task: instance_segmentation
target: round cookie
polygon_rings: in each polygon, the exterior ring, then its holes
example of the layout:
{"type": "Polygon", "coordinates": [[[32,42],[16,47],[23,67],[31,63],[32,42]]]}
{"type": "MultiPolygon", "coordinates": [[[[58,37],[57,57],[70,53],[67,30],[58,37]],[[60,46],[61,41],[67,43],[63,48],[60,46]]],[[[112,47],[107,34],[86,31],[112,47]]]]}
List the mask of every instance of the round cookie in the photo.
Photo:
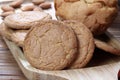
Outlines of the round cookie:
{"type": "Polygon", "coordinates": [[[4,21],[5,25],[6,25],[11,28],[16,29],[28,29],[32,27],[30,26],[32,26],[36,23],[42,21],[40,20],[44,20],[51,19],[51,17],[48,13],[37,11],[25,11],[27,12],[22,12],[13,14],[6,17],[4,21]]]}
{"type": "Polygon", "coordinates": [[[76,37],[72,29],[68,27],[62,23],[58,21],[53,20],[49,20],[47,21],[42,21],[38,24],[31,28],[26,37],[24,43],[24,53],[26,57],[26,58],[33,67],[44,70],[60,70],[65,68],[72,62],[76,55],[77,49],[77,42],[76,37]],[[38,27],[35,27],[36,26],[38,27]]]}
{"type": "Polygon", "coordinates": [[[64,21],[65,23],[66,24],[71,27],[74,31],[77,37],[78,45],[78,53],[77,51],[78,54],[75,60],[71,65],[70,68],[80,68],[85,66],[91,59],[93,55],[94,49],[94,41],[93,36],[90,30],[83,24],[76,21],[64,21]]]}
{"type": "Polygon", "coordinates": [[[57,18],[61,20],[78,20],[78,21],[83,23],[84,24],[91,30],[94,35],[98,35],[104,33],[106,30],[110,25],[116,17],[118,12],[117,1],[118,0],[54,0],[55,7],[56,13],[57,18]]]}
{"type": "Polygon", "coordinates": [[[3,23],[2,22],[0,31],[2,35],[3,36],[11,41],[12,41],[18,45],[18,46],[23,47],[24,43],[24,40],[26,35],[28,31],[29,30],[14,30],[8,27],[3,23]]]}
{"type": "Polygon", "coordinates": [[[96,39],[95,38],[95,43],[96,47],[102,50],[110,53],[116,55],[120,55],[120,49],[117,48],[112,46],[113,45],[110,45],[100,40],[96,39]]]}

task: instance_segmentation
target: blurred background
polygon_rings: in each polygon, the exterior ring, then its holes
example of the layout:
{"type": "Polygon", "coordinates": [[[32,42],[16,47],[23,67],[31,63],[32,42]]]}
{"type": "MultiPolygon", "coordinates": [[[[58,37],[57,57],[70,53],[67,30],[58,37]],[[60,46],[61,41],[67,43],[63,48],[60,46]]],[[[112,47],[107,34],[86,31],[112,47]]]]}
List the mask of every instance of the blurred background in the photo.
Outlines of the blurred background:
{"type": "Polygon", "coordinates": [[[120,7],[120,0],[118,0],[118,3],[120,7]]]}

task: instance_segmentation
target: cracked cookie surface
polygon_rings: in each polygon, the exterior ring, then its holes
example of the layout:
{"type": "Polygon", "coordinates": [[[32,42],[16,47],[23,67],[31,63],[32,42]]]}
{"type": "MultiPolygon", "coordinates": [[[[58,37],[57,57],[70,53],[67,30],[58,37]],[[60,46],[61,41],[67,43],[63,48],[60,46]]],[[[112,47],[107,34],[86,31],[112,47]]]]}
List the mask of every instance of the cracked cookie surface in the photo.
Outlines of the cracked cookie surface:
{"type": "Polygon", "coordinates": [[[24,53],[26,57],[26,58],[33,67],[44,70],[58,70],[66,68],[73,60],[75,58],[77,50],[77,42],[76,37],[72,29],[68,27],[62,23],[58,21],[50,20],[48,21],[42,21],[38,24],[32,28],[31,29],[27,35],[24,42],[24,53]]]}
{"type": "Polygon", "coordinates": [[[72,21],[68,20],[63,22],[65,22],[65,24],[66,24],[70,27],[72,28],[75,33],[77,37],[78,45],[78,49],[77,56],[75,60],[74,62],[73,60],[73,64],[72,62],[69,68],[80,68],[85,66],[91,59],[93,55],[94,49],[94,41],[91,31],[83,24],[79,22],[71,20],[72,21]]]}
{"type": "Polygon", "coordinates": [[[56,0],[54,1],[56,13],[57,18],[61,20],[77,20],[83,23],[92,31],[94,35],[98,35],[104,33],[109,26],[113,21],[117,15],[118,11],[117,4],[117,0],[56,0]]]}
{"type": "Polygon", "coordinates": [[[6,25],[11,28],[16,29],[29,29],[30,28],[35,24],[41,21],[41,20],[45,20],[53,18],[51,17],[52,16],[47,13],[38,11],[25,11],[27,12],[22,12],[13,14],[6,17],[4,21],[5,25],[6,25]]]}

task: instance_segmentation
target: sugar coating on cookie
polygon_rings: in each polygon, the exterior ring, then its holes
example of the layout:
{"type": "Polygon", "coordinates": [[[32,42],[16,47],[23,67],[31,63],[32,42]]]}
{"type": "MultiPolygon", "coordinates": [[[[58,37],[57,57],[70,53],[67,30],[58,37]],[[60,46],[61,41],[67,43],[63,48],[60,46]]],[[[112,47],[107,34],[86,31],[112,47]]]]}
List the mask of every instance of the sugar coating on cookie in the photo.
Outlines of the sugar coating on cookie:
{"type": "Polygon", "coordinates": [[[68,27],[62,23],[57,21],[51,20],[47,21],[42,21],[38,24],[36,25],[37,27],[34,26],[29,32],[26,37],[24,43],[24,53],[26,57],[26,58],[33,67],[44,70],[59,70],[63,69],[69,65],[72,62],[76,55],[77,49],[77,42],[76,37],[72,29],[68,27]]]}
{"type": "Polygon", "coordinates": [[[110,25],[116,17],[118,12],[117,0],[54,0],[55,7],[56,13],[57,18],[63,20],[77,20],[83,23],[92,31],[94,35],[98,35],[104,33],[106,30],[110,25]]]}
{"type": "Polygon", "coordinates": [[[40,20],[44,20],[51,19],[51,15],[47,13],[38,11],[25,11],[27,12],[22,12],[13,14],[6,17],[4,21],[5,24],[9,27],[15,29],[28,29],[32,27],[30,26],[32,26],[36,23],[42,21],[40,20]]]}
{"type": "Polygon", "coordinates": [[[66,24],[73,29],[77,37],[78,45],[78,52],[76,53],[78,53],[76,58],[74,62],[73,60],[73,64],[72,62],[71,65],[72,66],[68,67],[73,69],[76,68],[80,68],[86,66],[86,65],[91,59],[93,55],[94,49],[94,41],[93,36],[90,30],[83,24],[79,22],[71,20],[67,20],[69,21],[64,21],[65,23],[66,24]]]}

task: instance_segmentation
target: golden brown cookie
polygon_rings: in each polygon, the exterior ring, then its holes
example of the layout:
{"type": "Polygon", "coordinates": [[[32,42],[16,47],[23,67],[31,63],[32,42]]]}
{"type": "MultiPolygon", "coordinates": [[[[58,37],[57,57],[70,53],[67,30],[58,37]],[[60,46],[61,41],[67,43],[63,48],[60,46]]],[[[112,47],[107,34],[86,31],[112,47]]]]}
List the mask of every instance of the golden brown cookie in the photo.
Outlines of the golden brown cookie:
{"type": "Polygon", "coordinates": [[[37,11],[25,11],[27,12],[22,12],[13,14],[6,17],[4,21],[5,25],[6,25],[11,28],[16,29],[27,29],[31,28],[34,24],[40,22],[42,20],[52,19],[51,18],[51,17],[48,13],[37,11]]]}
{"type": "Polygon", "coordinates": [[[0,27],[1,28],[0,31],[2,35],[3,36],[10,40],[11,41],[17,44],[18,46],[23,47],[24,43],[24,40],[26,35],[28,31],[29,30],[14,30],[8,27],[3,23],[2,23],[0,27]]]}
{"type": "Polygon", "coordinates": [[[93,55],[94,49],[94,41],[91,31],[83,24],[79,22],[75,21],[65,21],[65,25],[66,24],[73,29],[77,37],[78,45],[78,54],[74,62],[71,64],[70,68],[80,68],[85,66],[91,59],[93,55]]]}
{"type": "Polygon", "coordinates": [[[77,20],[83,23],[92,31],[94,35],[98,35],[104,33],[109,26],[113,21],[117,15],[118,10],[117,5],[117,0],[54,0],[56,13],[57,18],[63,20],[77,20]]]}
{"type": "Polygon", "coordinates": [[[96,47],[102,50],[110,53],[116,55],[120,55],[120,49],[118,49],[118,48],[108,44],[103,41],[99,40],[100,39],[95,39],[95,43],[96,47]]]}
{"type": "Polygon", "coordinates": [[[24,44],[24,53],[26,57],[26,58],[33,67],[44,70],[58,70],[63,69],[69,65],[73,60],[75,57],[77,50],[77,42],[76,37],[72,29],[68,27],[62,23],[54,20],[51,20],[47,21],[42,21],[38,24],[36,26],[38,27],[33,27],[28,33],[25,39],[24,44]]]}

